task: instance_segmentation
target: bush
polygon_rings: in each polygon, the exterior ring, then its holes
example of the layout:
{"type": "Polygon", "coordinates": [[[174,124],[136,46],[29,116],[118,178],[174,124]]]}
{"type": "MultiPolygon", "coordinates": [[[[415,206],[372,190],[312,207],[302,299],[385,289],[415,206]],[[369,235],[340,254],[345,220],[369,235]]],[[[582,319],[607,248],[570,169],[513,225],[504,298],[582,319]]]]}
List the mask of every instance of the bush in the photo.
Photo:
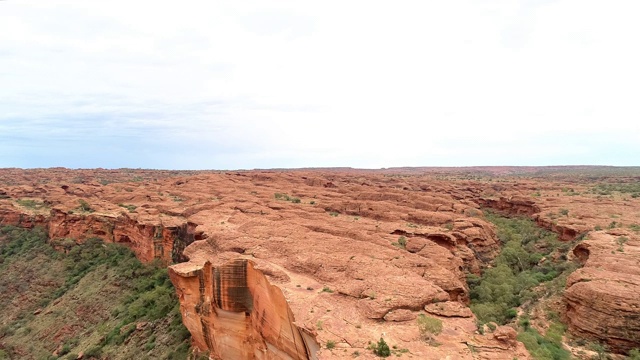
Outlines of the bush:
{"type": "Polygon", "coordinates": [[[380,338],[380,339],[377,344],[373,346],[373,350],[374,354],[380,357],[387,357],[391,355],[391,352],[389,347],[383,338],[380,338]]]}
{"type": "Polygon", "coordinates": [[[27,208],[34,209],[39,209],[45,207],[46,205],[42,202],[30,199],[20,199],[15,201],[22,206],[27,208]]]}
{"type": "Polygon", "coordinates": [[[86,201],[82,199],[79,199],[78,201],[80,205],[79,204],[78,210],[85,212],[94,212],[94,211],[86,201]]]}
{"type": "Polygon", "coordinates": [[[442,321],[436,318],[420,314],[417,319],[418,328],[421,335],[423,339],[428,341],[432,341],[435,335],[442,333],[443,325],[442,321]]]}
{"type": "Polygon", "coordinates": [[[326,347],[327,349],[331,349],[335,348],[335,341],[331,340],[328,340],[326,343],[326,347]]]}
{"type": "Polygon", "coordinates": [[[290,197],[288,194],[284,193],[275,193],[274,195],[275,199],[280,200],[289,201],[293,203],[301,203],[301,199],[300,199],[296,197],[290,197]]]}
{"type": "Polygon", "coordinates": [[[571,353],[563,348],[561,341],[562,333],[558,334],[556,331],[563,326],[555,323],[550,326],[556,326],[555,330],[551,328],[547,331],[547,336],[540,335],[535,329],[531,328],[523,332],[518,335],[518,340],[523,343],[534,359],[545,360],[567,360],[571,359],[571,353]]]}
{"type": "Polygon", "coordinates": [[[100,346],[95,346],[91,348],[90,348],[84,352],[84,357],[87,358],[100,358],[100,357],[102,354],[102,347],[100,346]]]}
{"type": "Polygon", "coordinates": [[[640,350],[638,349],[632,349],[629,353],[628,355],[628,359],[631,360],[640,360],[640,350]]]}

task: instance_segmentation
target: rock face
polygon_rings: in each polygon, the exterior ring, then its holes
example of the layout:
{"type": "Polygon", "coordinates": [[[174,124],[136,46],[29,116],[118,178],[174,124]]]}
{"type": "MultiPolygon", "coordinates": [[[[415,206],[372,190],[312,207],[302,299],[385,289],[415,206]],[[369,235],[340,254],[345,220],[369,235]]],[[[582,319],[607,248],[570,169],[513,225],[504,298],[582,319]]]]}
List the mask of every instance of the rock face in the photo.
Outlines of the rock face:
{"type": "Polygon", "coordinates": [[[512,197],[501,197],[497,199],[487,198],[483,198],[479,199],[480,203],[485,207],[492,208],[513,215],[521,215],[530,216],[540,212],[540,207],[533,201],[529,198],[518,196],[514,196],[512,197]]]}
{"type": "Polygon", "coordinates": [[[458,302],[450,302],[433,303],[425,306],[425,311],[428,313],[446,317],[455,317],[470,318],[474,317],[474,316],[469,307],[463,305],[458,302]]]}
{"type": "MultiPolygon", "coordinates": [[[[597,227],[609,228],[610,249],[597,232],[573,251],[586,265],[569,279],[566,297],[570,332],[606,342],[621,350],[640,346],[637,339],[636,267],[635,234],[628,231],[623,253],[617,250],[614,222],[629,224],[639,223],[640,199],[603,198],[589,192],[593,185],[590,178],[543,177],[539,178],[508,177],[495,181],[474,178],[474,172],[512,174],[511,168],[483,169],[398,169],[378,171],[321,169],[293,171],[188,172],[133,170],[0,169],[0,225],[45,226],[52,240],[69,237],[81,241],[94,236],[130,247],[143,262],[157,259],[172,265],[170,274],[180,296],[183,318],[198,349],[209,350],[216,358],[259,359],[352,358],[353,352],[368,353],[368,342],[384,337],[388,344],[408,349],[415,358],[497,359],[528,358],[520,343],[511,343],[511,335],[476,335],[475,319],[468,309],[469,293],[465,278],[467,272],[476,273],[499,252],[499,244],[493,226],[483,219],[482,207],[490,207],[509,214],[531,217],[541,225],[559,233],[563,240],[577,239],[597,227]],[[424,311],[444,321],[437,349],[423,342],[414,319],[424,311]],[[328,341],[336,346],[327,350],[328,341]]],[[[536,174],[533,167],[524,173],[536,174]]]]}
{"type": "Polygon", "coordinates": [[[502,343],[509,345],[507,346],[515,347],[517,344],[517,334],[516,330],[511,327],[507,326],[500,326],[496,328],[493,334],[494,338],[502,343]]]}
{"type": "Polygon", "coordinates": [[[184,324],[193,335],[193,341],[197,347],[209,350],[212,357],[216,359],[279,359],[290,360],[317,359],[316,353],[319,347],[311,331],[299,328],[295,323],[294,316],[281,290],[270,283],[263,273],[256,269],[251,261],[238,259],[219,266],[213,266],[207,261],[201,266],[185,263],[172,266],[170,272],[171,279],[175,286],[179,297],[184,324]]]}
{"type": "MultiPolygon", "coordinates": [[[[585,266],[569,276],[564,294],[565,311],[564,315],[570,334],[606,344],[611,351],[625,353],[634,348],[640,348],[640,270],[640,257],[638,233],[640,222],[638,218],[640,203],[631,196],[617,199],[599,195],[590,195],[589,181],[577,182],[573,178],[571,182],[557,181],[543,184],[524,181],[518,185],[521,189],[505,186],[500,189],[502,196],[497,199],[482,198],[478,200],[483,205],[511,215],[525,215],[535,220],[540,226],[557,233],[562,241],[579,241],[580,237],[586,238],[575,246],[571,254],[585,266]],[[524,197],[522,188],[537,196],[524,197]],[[593,231],[600,228],[609,229],[604,231],[593,231]]],[[[606,182],[628,184],[637,183],[637,179],[620,178],[606,182]]]]}
{"type": "Polygon", "coordinates": [[[640,346],[640,269],[639,265],[640,251],[640,240],[637,235],[626,232],[601,231],[589,234],[589,239],[584,241],[573,250],[573,254],[584,263],[584,267],[572,273],[567,281],[567,288],[564,295],[566,303],[566,320],[571,332],[581,337],[604,342],[615,352],[626,352],[640,346]]]}

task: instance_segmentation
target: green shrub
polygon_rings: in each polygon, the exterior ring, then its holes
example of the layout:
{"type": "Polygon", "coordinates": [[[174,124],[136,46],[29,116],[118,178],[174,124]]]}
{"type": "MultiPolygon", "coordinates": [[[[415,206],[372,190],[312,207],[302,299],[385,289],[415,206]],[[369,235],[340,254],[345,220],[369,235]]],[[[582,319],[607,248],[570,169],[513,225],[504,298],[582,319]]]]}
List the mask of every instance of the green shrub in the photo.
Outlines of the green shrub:
{"type": "Polygon", "coordinates": [[[407,241],[406,237],[402,236],[400,236],[398,240],[398,242],[393,242],[392,245],[400,248],[405,249],[406,247],[407,241]]]}
{"type": "Polygon", "coordinates": [[[327,349],[331,349],[335,348],[335,341],[331,340],[328,340],[326,343],[326,347],[327,349]]]}
{"type": "Polygon", "coordinates": [[[600,184],[596,185],[592,192],[599,193],[605,195],[611,194],[611,192],[616,191],[622,193],[631,193],[633,198],[636,194],[640,194],[640,183],[636,182],[629,183],[612,183],[600,184]]]}
{"type": "Polygon", "coordinates": [[[284,193],[275,193],[274,195],[275,199],[280,200],[289,201],[293,203],[301,203],[301,199],[300,199],[296,197],[290,197],[288,194],[284,193]]]}
{"type": "Polygon", "coordinates": [[[402,236],[398,239],[398,244],[403,248],[405,248],[407,243],[407,241],[406,237],[402,236]]]}
{"type": "Polygon", "coordinates": [[[433,340],[434,336],[438,335],[442,332],[443,326],[442,321],[436,318],[420,314],[416,320],[418,325],[419,331],[423,339],[429,341],[433,340]]]}
{"type": "Polygon", "coordinates": [[[80,205],[79,206],[77,209],[84,212],[90,212],[88,213],[94,212],[94,211],[86,201],[82,199],[79,199],[78,201],[80,205]]]}
{"type": "Polygon", "coordinates": [[[601,360],[605,360],[608,358],[606,354],[607,350],[608,350],[606,346],[597,342],[594,342],[589,344],[589,349],[593,351],[597,354],[594,358],[594,359],[601,360]]]}
{"type": "Polygon", "coordinates": [[[168,360],[183,360],[187,358],[187,354],[189,353],[189,344],[185,343],[180,344],[175,350],[168,354],[166,358],[168,360]]]}
{"type": "Polygon", "coordinates": [[[47,206],[42,202],[30,199],[20,199],[15,201],[22,206],[27,208],[34,209],[39,209],[47,206]]]}
{"type": "Polygon", "coordinates": [[[381,337],[377,344],[373,346],[373,353],[378,356],[381,357],[387,357],[391,355],[391,352],[389,347],[383,338],[381,337]]]}
{"type": "Polygon", "coordinates": [[[518,336],[518,340],[522,342],[535,360],[567,360],[571,359],[571,353],[562,347],[561,337],[564,331],[560,332],[563,327],[561,324],[553,323],[547,331],[547,335],[543,336],[537,332],[534,328],[529,328],[528,330],[521,332],[518,336]]]}
{"type": "Polygon", "coordinates": [[[100,358],[102,354],[102,347],[100,346],[95,346],[90,348],[84,352],[84,357],[89,358],[100,358]]]}
{"type": "Polygon", "coordinates": [[[64,344],[58,354],[60,356],[62,356],[68,354],[70,352],[71,348],[68,344],[64,344]]]}

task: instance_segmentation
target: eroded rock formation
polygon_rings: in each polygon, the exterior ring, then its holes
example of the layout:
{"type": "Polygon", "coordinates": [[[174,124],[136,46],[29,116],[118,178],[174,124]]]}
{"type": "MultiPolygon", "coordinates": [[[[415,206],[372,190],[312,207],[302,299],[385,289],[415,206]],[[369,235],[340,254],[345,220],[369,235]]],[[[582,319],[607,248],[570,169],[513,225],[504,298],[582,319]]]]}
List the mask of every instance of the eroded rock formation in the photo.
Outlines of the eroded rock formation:
{"type": "MultiPolygon", "coordinates": [[[[367,353],[368,342],[384,337],[389,344],[408,349],[414,357],[423,359],[528,358],[520,343],[512,342],[511,332],[505,329],[498,336],[477,334],[475,320],[468,310],[467,272],[478,273],[500,250],[493,226],[484,220],[480,207],[488,206],[507,213],[531,217],[542,226],[558,232],[565,241],[576,239],[597,227],[605,228],[634,223],[640,200],[633,198],[623,202],[590,194],[588,179],[579,184],[565,178],[544,179],[512,178],[498,182],[475,180],[468,170],[402,169],[380,171],[336,170],[217,172],[185,172],[42,169],[32,170],[0,169],[0,224],[47,228],[52,239],[69,237],[79,240],[95,237],[129,246],[143,262],[158,259],[175,264],[170,272],[180,296],[184,320],[198,348],[212,351],[213,356],[243,359],[262,358],[351,358],[354,352],[367,353]],[[423,342],[415,323],[416,315],[425,311],[445,322],[438,349],[423,342]],[[325,348],[328,341],[336,345],[334,350],[325,348]],[[92,211],[78,208],[84,201],[92,211]]],[[[636,258],[633,234],[622,252],[583,241],[573,253],[587,265],[570,279],[566,296],[571,332],[607,342],[619,350],[637,347],[635,317],[640,311],[624,289],[634,292],[630,265],[621,268],[610,265],[623,258],[631,264],[636,258]],[[606,273],[591,265],[595,254],[609,262],[606,273]],[[623,287],[607,290],[615,281],[623,287]]]]}
{"type": "Polygon", "coordinates": [[[581,337],[604,342],[612,351],[625,352],[640,346],[640,268],[638,259],[640,258],[640,240],[637,235],[626,231],[592,232],[587,239],[574,248],[573,254],[585,265],[570,275],[564,296],[566,303],[566,320],[571,332],[581,337]]]}
{"type": "Polygon", "coordinates": [[[199,266],[192,263],[183,263],[170,267],[170,277],[176,288],[181,306],[183,321],[192,334],[195,345],[201,349],[208,349],[213,359],[277,359],[290,360],[317,359],[316,353],[319,347],[311,330],[298,327],[295,323],[295,318],[281,290],[276,286],[272,285],[264,274],[256,268],[253,262],[243,259],[237,259],[215,267],[208,261],[199,266]]]}
{"type": "Polygon", "coordinates": [[[580,191],[589,191],[578,184],[572,183],[546,189],[549,196],[531,191],[540,187],[528,188],[535,197],[523,197],[521,191],[507,188],[500,189],[503,193],[517,195],[503,196],[498,199],[479,199],[483,205],[510,215],[525,215],[536,221],[538,225],[557,233],[561,241],[578,241],[570,255],[584,266],[572,273],[568,279],[563,297],[565,306],[563,315],[570,332],[575,336],[603,343],[612,351],[625,353],[634,348],[640,348],[640,266],[640,258],[637,210],[640,206],[637,201],[632,201],[628,198],[617,201],[599,196],[589,197],[581,196],[580,191]],[[593,231],[605,228],[609,230],[593,231]]]}

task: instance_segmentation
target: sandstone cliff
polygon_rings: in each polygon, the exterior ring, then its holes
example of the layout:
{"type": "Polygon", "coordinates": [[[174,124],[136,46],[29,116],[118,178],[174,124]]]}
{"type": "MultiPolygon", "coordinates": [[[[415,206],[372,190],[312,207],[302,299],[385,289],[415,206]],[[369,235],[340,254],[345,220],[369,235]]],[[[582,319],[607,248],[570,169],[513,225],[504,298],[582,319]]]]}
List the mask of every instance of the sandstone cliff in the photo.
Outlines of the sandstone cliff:
{"type": "Polygon", "coordinates": [[[577,246],[573,251],[574,256],[584,263],[584,267],[574,272],[569,278],[564,296],[566,303],[566,319],[571,332],[583,338],[602,341],[612,350],[618,352],[627,352],[640,344],[640,264],[640,238],[635,234],[624,231],[610,231],[591,232],[589,238],[577,246]]]}
{"type": "Polygon", "coordinates": [[[200,266],[195,266],[191,263],[185,263],[172,266],[170,276],[176,288],[182,307],[183,322],[192,333],[194,344],[201,349],[208,349],[214,358],[225,359],[281,359],[290,360],[317,359],[316,353],[319,347],[311,330],[299,328],[295,323],[295,318],[281,290],[270,283],[263,273],[255,268],[254,262],[238,259],[215,267],[208,261],[200,266]]]}

